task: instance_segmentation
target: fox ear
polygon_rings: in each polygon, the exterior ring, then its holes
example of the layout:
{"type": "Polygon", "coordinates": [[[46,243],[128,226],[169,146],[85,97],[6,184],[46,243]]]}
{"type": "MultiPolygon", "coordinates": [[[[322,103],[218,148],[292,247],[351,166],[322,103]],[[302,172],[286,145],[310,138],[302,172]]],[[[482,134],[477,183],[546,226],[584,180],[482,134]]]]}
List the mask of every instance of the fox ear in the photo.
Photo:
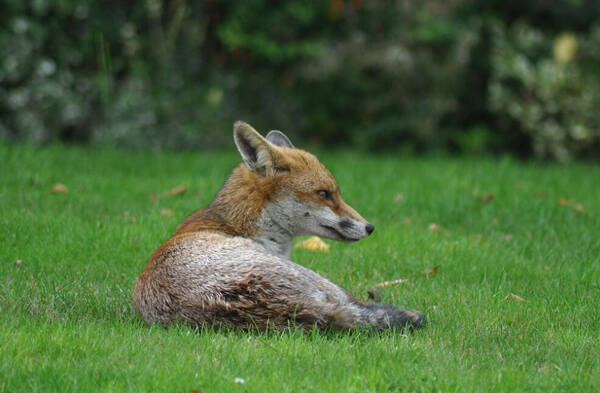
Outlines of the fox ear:
{"type": "Polygon", "coordinates": [[[234,141],[244,161],[249,169],[262,176],[274,176],[284,171],[289,170],[289,165],[286,160],[283,153],[273,144],[266,139],[247,123],[238,120],[234,125],[234,141]]]}
{"type": "Polygon", "coordinates": [[[272,130],[267,134],[266,139],[274,145],[282,147],[295,148],[288,137],[283,133],[280,131],[276,130],[272,130]]]}

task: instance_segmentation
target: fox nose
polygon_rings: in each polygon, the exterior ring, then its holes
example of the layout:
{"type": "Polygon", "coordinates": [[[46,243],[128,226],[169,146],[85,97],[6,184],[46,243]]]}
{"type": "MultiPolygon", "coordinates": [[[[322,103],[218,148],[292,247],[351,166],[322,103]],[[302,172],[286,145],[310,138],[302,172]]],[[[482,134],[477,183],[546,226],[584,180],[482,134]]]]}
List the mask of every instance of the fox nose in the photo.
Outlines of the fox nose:
{"type": "Polygon", "coordinates": [[[366,223],[365,229],[368,235],[370,235],[374,230],[374,226],[372,224],[368,223],[367,225],[366,223]]]}

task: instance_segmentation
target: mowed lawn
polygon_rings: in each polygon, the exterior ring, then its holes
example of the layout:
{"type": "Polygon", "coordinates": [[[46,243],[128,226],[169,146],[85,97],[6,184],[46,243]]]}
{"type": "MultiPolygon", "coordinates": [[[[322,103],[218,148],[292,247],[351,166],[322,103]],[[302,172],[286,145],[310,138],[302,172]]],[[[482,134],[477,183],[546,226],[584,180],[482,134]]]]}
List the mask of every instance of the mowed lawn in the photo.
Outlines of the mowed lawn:
{"type": "Polygon", "coordinates": [[[370,156],[346,152],[320,152],[319,156],[337,178],[345,200],[376,226],[372,236],[352,245],[327,241],[332,247],[328,253],[294,249],[292,259],[341,285],[364,300],[370,287],[387,280],[406,279],[404,283],[381,289],[381,302],[422,310],[430,324],[417,332],[329,332],[253,333],[149,327],[136,314],[131,298],[134,283],[152,252],[173,232],[178,222],[194,210],[209,203],[227,175],[240,160],[236,152],[156,153],[62,147],[37,148],[0,145],[0,392],[160,391],[165,392],[518,392],[591,392],[600,390],[600,166],[592,164],[559,165],[500,159],[370,156]],[[52,191],[57,183],[65,184],[66,192],[52,191]],[[187,188],[184,193],[168,192],[181,185],[187,188]]]}

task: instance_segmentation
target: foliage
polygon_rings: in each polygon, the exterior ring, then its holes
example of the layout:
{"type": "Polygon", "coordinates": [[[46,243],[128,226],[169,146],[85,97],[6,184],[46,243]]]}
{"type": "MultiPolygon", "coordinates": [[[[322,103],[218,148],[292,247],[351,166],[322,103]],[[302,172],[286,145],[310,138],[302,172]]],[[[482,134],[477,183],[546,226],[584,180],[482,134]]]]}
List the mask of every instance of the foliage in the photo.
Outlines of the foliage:
{"type": "Polygon", "coordinates": [[[425,2],[341,0],[270,2],[266,0],[192,2],[185,0],[146,0],[142,2],[96,1],[6,0],[0,14],[0,138],[43,143],[56,140],[144,147],[207,148],[228,144],[232,122],[242,118],[262,128],[277,127],[314,145],[350,145],[372,150],[397,149],[415,151],[506,152],[558,159],[598,156],[598,121],[594,114],[600,88],[599,29],[600,2],[589,0],[551,2],[515,1],[429,0],[425,2]],[[575,38],[576,52],[568,62],[560,62],[553,56],[553,42],[564,36],[575,38]]]}
{"type": "MultiPolygon", "coordinates": [[[[597,153],[600,146],[600,90],[594,87],[600,86],[600,73],[587,71],[585,67],[575,65],[577,50],[580,44],[585,51],[582,56],[597,54],[600,47],[600,25],[593,30],[590,39],[579,43],[573,34],[565,33],[555,38],[554,43],[537,30],[522,24],[518,24],[506,32],[499,26],[495,31],[492,61],[494,71],[489,88],[489,101],[492,111],[501,116],[508,116],[521,129],[531,135],[534,150],[537,156],[552,158],[563,161],[578,155],[597,153]]],[[[589,66],[592,67],[599,59],[594,59],[589,66]]],[[[590,59],[581,58],[580,63],[590,59]]]]}

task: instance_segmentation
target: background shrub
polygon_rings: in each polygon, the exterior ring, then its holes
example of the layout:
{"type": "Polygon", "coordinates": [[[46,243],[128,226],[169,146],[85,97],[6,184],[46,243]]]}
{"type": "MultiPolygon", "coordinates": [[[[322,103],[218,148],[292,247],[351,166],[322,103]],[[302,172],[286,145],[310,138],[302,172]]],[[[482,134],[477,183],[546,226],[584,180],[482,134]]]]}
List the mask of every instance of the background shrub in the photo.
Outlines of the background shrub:
{"type": "Polygon", "coordinates": [[[371,150],[441,151],[475,153],[511,153],[560,160],[600,156],[600,137],[598,111],[600,84],[600,6],[596,0],[545,1],[513,1],[428,0],[423,2],[342,0],[270,2],[265,0],[191,2],[183,0],[147,0],[140,2],[49,0],[4,0],[0,14],[0,138],[39,144],[54,141],[111,144],[141,148],[210,148],[229,145],[232,121],[242,118],[262,129],[279,128],[308,144],[358,147],[371,150]]]}

